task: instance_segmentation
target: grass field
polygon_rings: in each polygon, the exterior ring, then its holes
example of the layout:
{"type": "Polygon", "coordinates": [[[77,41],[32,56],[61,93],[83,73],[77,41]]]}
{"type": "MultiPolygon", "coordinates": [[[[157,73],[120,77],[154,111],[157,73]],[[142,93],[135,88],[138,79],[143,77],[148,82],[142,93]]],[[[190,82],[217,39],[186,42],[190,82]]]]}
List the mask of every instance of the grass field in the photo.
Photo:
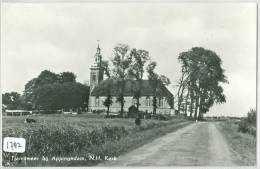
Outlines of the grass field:
{"type": "Polygon", "coordinates": [[[156,138],[191,123],[191,122],[181,118],[174,118],[168,121],[148,120],[142,120],[141,126],[136,126],[134,119],[122,119],[116,118],[112,119],[108,119],[101,115],[88,114],[72,115],[54,114],[56,115],[40,115],[31,117],[37,120],[37,123],[28,124],[24,122],[26,116],[3,116],[3,138],[8,136],[13,137],[22,137],[26,139],[26,152],[21,154],[15,153],[3,153],[3,165],[6,166],[88,166],[96,164],[103,161],[106,156],[113,158],[115,158],[121,154],[131,150],[151,141],[156,138]],[[74,161],[65,161],[49,160],[54,157],[60,158],[67,157],[84,157],[84,160],[74,161]],[[11,161],[13,157],[20,159],[24,157],[36,157],[40,159],[35,161],[21,160],[11,161]],[[88,159],[91,155],[95,156],[98,159],[88,159]],[[41,157],[47,157],[49,161],[43,161],[41,157]]]}
{"type": "Polygon", "coordinates": [[[38,121],[36,122],[38,123],[25,124],[24,121],[27,117],[25,116],[3,116],[3,130],[10,128],[17,129],[21,129],[25,130],[33,128],[38,128],[43,125],[44,126],[69,126],[75,128],[87,130],[89,130],[89,131],[94,129],[99,128],[106,126],[123,126],[127,128],[135,127],[134,126],[134,120],[132,119],[109,119],[103,118],[105,117],[101,115],[89,114],[71,115],[57,114],[53,114],[51,115],[41,115],[30,117],[38,121]]]}
{"type": "MultiPolygon", "coordinates": [[[[122,126],[126,128],[127,129],[132,129],[137,126],[135,126],[135,119],[131,118],[117,118],[109,119],[104,117],[104,115],[89,114],[71,115],[57,114],[53,114],[51,115],[41,115],[30,117],[38,121],[35,123],[28,124],[24,123],[24,120],[29,117],[23,116],[3,116],[2,118],[3,126],[3,130],[10,129],[18,129],[25,130],[34,128],[38,128],[41,126],[61,126],[65,125],[71,127],[90,131],[94,129],[101,128],[107,126],[122,126]]],[[[143,120],[142,121],[142,126],[155,125],[161,125],[169,123],[173,123],[175,121],[179,121],[182,119],[177,118],[175,119],[170,120],[172,121],[160,121],[151,119],[143,120]]]]}
{"type": "Polygon", "coordinates": [[[252,134],[238,132],[238,124],[232,120],[230,120],[228,121],[219,122],[219,124],[218,126],[224,135],[227,140],[227,141],[232,149],[232,150],[236,155],[239,160],[240,158],[241,164],[239,165],[243,165],[247,166],[249,165],[253,166],[256,165],[256,136],[255,138],[252,134]]]}

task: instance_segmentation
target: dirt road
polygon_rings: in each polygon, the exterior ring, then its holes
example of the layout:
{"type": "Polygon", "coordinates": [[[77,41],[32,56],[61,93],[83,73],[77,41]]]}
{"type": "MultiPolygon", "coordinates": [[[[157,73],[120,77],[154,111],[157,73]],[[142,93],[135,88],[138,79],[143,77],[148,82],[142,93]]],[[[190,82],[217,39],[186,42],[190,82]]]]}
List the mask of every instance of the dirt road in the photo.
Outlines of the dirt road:
{"type": "Polygon", "coordinates": [[[216,126],[216,123],[212,122],[198,122],[176,131],[168,134],[155,140],[150,143],[121,156],[115,161],[107,161],[104,163],[100,164],[100,166],[192,166],[236,166],[236,160],[234,155],[231,151],[225,139],[220,132],[216,126]]]}

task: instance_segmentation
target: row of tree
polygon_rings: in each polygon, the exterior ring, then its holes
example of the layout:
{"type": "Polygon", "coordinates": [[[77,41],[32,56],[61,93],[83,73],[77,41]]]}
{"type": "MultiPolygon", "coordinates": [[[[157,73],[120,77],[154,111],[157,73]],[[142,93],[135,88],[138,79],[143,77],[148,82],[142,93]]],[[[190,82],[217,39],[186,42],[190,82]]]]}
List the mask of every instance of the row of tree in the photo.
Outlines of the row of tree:
{"type": "Polygon", "coordinates": [[[201,47],[195,47],[188,51],[180,53],[178,59],[181,64],[181,76],[178,82],[178,89],[177,96],[178,100],[177,105],[177,114],[184,112],[187,117],[189,112],[190,117],[201,118],[205,113],[209,111],[210,107],[212,107],[214,103],[222,103],[226,102],[226,100],[221,84],[228,83],[226,76],[224,75],[224,71],[222,67],[222,62],[219,56],[214,52],[210,50],[205,49],[201,47]]]}

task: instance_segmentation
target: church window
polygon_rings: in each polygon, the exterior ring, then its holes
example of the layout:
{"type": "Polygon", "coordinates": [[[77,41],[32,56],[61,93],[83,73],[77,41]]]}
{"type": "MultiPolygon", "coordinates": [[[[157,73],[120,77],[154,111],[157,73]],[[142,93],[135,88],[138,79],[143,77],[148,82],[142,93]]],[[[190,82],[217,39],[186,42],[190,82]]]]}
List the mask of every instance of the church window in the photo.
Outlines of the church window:
{"type": "Polygon", "coordinates": [[[95,100],[95,106],[99,106],[99,97],[96,97],[95,100]]]}
{"type": "Polygon", "coordinates": [[[137,105],[137,99],[133,98],[132,101],[132,105],[137,105]]]}
{"type": "Polygon", "coordinates": [[[163,98],[159,98],[159,107],[163,107],[163,98]]]}
{"type": "Polygon", "coordinates": [[[96,81],[96,75],[94,74],[92,74],[92,80],[95,81],[96,81]]]}
{"type": "Polygon", "coordinates": [[[162,107],[166,106],[165,105],[165,98],[162,98],[162,107]]]}
{"type": "Polygon", "coordinates": [[[147,96],[146,99],[146,106],[151,106],[151,100],[149,96],[147,96]]]}

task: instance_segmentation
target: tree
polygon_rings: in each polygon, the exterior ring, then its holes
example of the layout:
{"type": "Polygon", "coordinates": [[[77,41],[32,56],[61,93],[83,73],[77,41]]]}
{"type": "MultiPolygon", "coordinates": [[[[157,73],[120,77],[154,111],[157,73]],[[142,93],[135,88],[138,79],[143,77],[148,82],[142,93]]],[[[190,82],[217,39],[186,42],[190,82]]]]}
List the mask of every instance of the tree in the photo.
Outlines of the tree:
{"type": "Polygon", "coordinates": [[[149,78],[151,85],[152,83],[153,91],[153,98],[152,102],[153,110],[153,114],[156,114],[157,105],[156,92],[158,79],[158,75],[155,73],[155,69],[157,64],[156,62],[153,62],[149,63],[146,69],[148,74],[148,80],[149,78]]]}
{"type": "Polygon", "coordinates": [[[132,59],[132,63],[130,66],[129,72],[128,72],[130,77],[131,75],[136,81],[137,79],[137,86],[135,86],[134,93],[134,97],[137,101],[136,105],[137,109],[138,112],[139,110],[140,102],[139,100],[141,96],[141,85],[143,78],[144,72],[145,72],[144,68],[145,64],[149,59],[150,61],[149,52],[145,50],[138,50],[134,48],[135,49],[132,49],[130,54],[133,60],[132,59]]]}
{"type": "Polygon", "coordinates": [[[182,72],[181,77],[178,82],[178,86],[179,86],[177,94],[178,101],[177,104],[177,114],[181,113],[180,112],[181,105],[183,100],[183,94],[184,90],[187,86],[187,80],[185,79],[186,75],[186,71],[185,73],[182,67],[182,72]]]}
{"type": "Polygon", "coordinates": [[[36,85],[39,85],[50,84],[59,82],[60,77],[59,75],[48,70],[44,70],[44,72],[43,70],[37,78],[36,81],[36,85]]]}
{"type": "Polygon", "coordinates": [[[89,87],[77,82],[67,82],[61,84],[62,100],[62,107],[66,107],[68,109],[84,109],[87,107],[89,96],[89,92],[90,88],[89,87]]]}
{"type": "Polygon", "coordinates": [[[121,116],[123,116],[124,110],[124,102],[125,104],[124,95],[125,81],[128,75],[128,70],[132,61],[132,58],[129,52],[130,50],[129,46],[125,44],[118,44],[114,49],[114,55],[112,61],[113,67],[112,71],[113,75],[113,77],[117,78],[119,83],[118,84],[119,96],[118,94],[117,100],[121,105],[120,117],[121,116]]]}
{"type": "Polygon", "coordinates": [[[36,102],[35,90],[39,88],[40,86],[48,84],[59,83],[60,81],[60,77],[59,75],[48,70],[45,70],[41,72],[37,78],[34,78],[26,83],[25,86],[25,90],[24,88],[23,96],[25,97],[25,101],[29,106],[30,104],[32,108],[36,108],[36,102]]]}
{"type": "MultiPolygon", "coordinates": [[[[163,95],[162,96],[163,91],[162,90],[164,86],[162,85],[169,85],[170,83],[170,79],[163,75],[157,75],[159,74],[155,73],[155,69],[157,64],[156,62],[150,62],[147,67],[146,69],[148,74],[148,78],[152,86],[153,90],[153,99],[152,103],[153,107],[153,114],[156,114],[157,104],[157,97],[162,97],[163,95]]],[[[172,99],[174,98],[168,97],[168,102],[172,103],[172,99]]],[[[171,107],[174,105],[170,104],[171,107]]]]}
{"type": "Polygon", "coordinates": [[[103,103],[104,106],[107,107],[107,116],[109,116],[110,111],[110,107],[112,104],[113,103],[111,93],[112,86],[114,85],[114,79],[110,78],[109,77],[106,81],[106,83],[103,83],[101,88],[99,89],[103,90],[100,92],[105,91],[106,96],[107,96],[104,102],[103,103]]]}
{"type": "Polygon", "coordinates": [[[76,75],[72,72],[64,72],[60,73],[59,77],[60,75],[60,79],[61,83],[68,82],[76,82],[76,75]]]}
{"type": "Polygon", "coordinates": [[[39,110],[55,110],[62,109],[60,87],[59,83],[55,83],[53,84],[45,84],[40,86],[34,91],[35,97],[34,101],[35,105],[35,107],[39,110]]]}
{"type": "MultiPolygon", "coordinates": [[[[186,90],[187,95],[186,96],[186,105],[190,104],[190,116],[194,113],[194,117],[197,118],[197,117],[202,118],[203,114],[209,111],[209,108],[213,106],[214,103],[223,103],[226,101],[225,96],[223,93],[223,89],[220,84],[223,83],[228,83],[222,67],[221,66],[222,62],[218,55],[214,52],[210,50],[205,49],[201,47],[195,47],[190,50],[186,52],[183,52],[179,55],[178,59],[182,65],[182,81],[179,86],[179,89],[186,90]]],[[[178,104],[183,101],[182,95],[178,95],[178,104]]]]}
{"type": "Polygon", "coordinates": [[[10,93],[6,93],[2,94],[2,104],[7,105],[11,103],[12,102],[11,95],[10,93]]]}
{"type": "Polygon", "coordinates": [[[88,106],[89,92],[89,87],[76,82],[76,75],[71,72],[63,72],[59,74],[54,73],[47,70],[45,70],[40,73],[38,77],[32,79],[25,85],[25,89],[23,95],[25,99],[24,99],[27,104],[31,105],[31,108],[36,109],[46,110],[73,109],[83,109],[88,106]]]}
{"type": "Polygon", "coordinates": [[[108,95],[105,100],[103,104],[106,108],[107,106],[107,116],[109,116],[110,108],[111,104],[113,103],[111,95],[108,95]]]}
{"type": "Polygon", "coordinates": [[[29,105],[30,105],[31,108],[35,108],[35,102],[34,102],[36,98],[35,97],[35,92],[34,92],[38,85],[37,84],[37,78],[33,78],[33,79],[29,81],[25,84],[25,88],[23,92],[23,95],[25,99],[25,102],[29,105]]]}
{"type": "Polygon", "coordinates": [[[23,109],[27,108],[24,102],[22,97],[19,93],[15,92],[12,92],[8,93],[9,92],[2,94],[2,103],[6,109],[12,109],[10,110],[19,109],[23,109]]]}
{"type": "Polygon", "coordinates": [[[80,109],[84,109],[86,106],[87,99],[89,94],[89,88],[86,86],[79,83],[73,82],[66,82],[64,83],[59,83],[49,84],[43,85],[36,89],[35,93],[36,97],[36,107],[41,110],[56,110],[65,109],[67,110],[72,109],[76,110],[80,109]]]}

